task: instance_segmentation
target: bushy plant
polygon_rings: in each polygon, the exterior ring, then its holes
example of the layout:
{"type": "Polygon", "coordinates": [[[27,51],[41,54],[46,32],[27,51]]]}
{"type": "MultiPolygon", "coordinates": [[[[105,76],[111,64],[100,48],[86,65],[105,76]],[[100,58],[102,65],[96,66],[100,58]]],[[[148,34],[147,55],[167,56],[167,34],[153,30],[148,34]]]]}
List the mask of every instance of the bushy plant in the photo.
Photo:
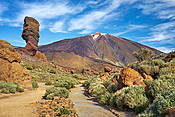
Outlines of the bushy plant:
{"type": "Polygon", "coordinates": [[[37,82],[35,81],[33,81],[32,84],[32,88],[38,88],[39,86],[37,82]]]}
{"type": "Polygon", "coordinates": [[[65,88],[55,87],[50,88],[46,89],[46,92],[44,96],[43,97],[44,99],[53,100],[54,98],[54,96],[68,98],[69,94],[69,91],[65,88]]]}
{"type": "Polygon", "coordinates": [[[154,77],[158,77],[157,76],[159,73],[159,66],[155,66],[145,65],[141,65],[140,67],[141,71],[139,72],[145,73],[154,77]]]}
{"type": "Polygon", "coordinates": [[[133,53],[133,54],[138,60],[139,61],[147,60],[151,58],[153,56],[153,52],[150,50],[146,48],[143,48],[138,51],[133,53]]]}
{"type": "Polygon", "coordinates": [[[160,95],[169,90],[174,88],[175,80],[175,79],[166,79],[164,80],[159,79],[152,81],[149,85],[147,91],[147,93],[149,97],[154,99],[157,95],[160,95]]]}
{"type": "Polygon", "coordinates": [[[90,83],[89,89],[88,89],[91,96],[97,97],[98,96],[103,94],[108,90],[104,87],[105,86],[99,83],[92,83],[91,85],[90,83]]]}
{"type": "Polygon", "coordinates": [[[115,94],[111,94],[111,96],[109,100],[109,105],[113,107],[117,108],[116,99],[116,94],[114,93],[115,94]]]}
{"type": "Polygon", "coordinates": [[[97,78],[96,77],[92,77],[90,78],[83,83],[83,85],[85,88],[89,88],[90,84],[97,82],[97,78]]]}
{"type": "Polygon", "coordinates": [[[26,64],[27,65],[23,65],[26,69],[31,70],[35,69],[33,67],[33,66],[26,64]]]}
{"type": "Polygon", "coordinates": [[[69,110],[65,108],[60,108],[59,110],[61,115],[70,114],[69,110]]]}
{"type": "Polygon", "coordinates": [[[147,115],[147,113],[150,113],[150,116],[148,117],[164,117],[165,115],[165,109],[170,108],[174,108],[175,106],[175,89],[171,89],[161,95],[157,95],[152,104],[150,105],[149,106],[144,112],[145,113],[139,114],[139,117],[145,117],[142,115],[147,115]]]}
{"type": "Polygon", "coordinates": [[[64,87],[68,89],[73,88],[75,84],[73,84],[75,83],[67,79],[61,78],[62,79],[58,79],[54,84],[55,87],[64,87]]]}
{"type": "Polygon", "coordinates": [[[118,84],[112,84],[108,86],[107,89],[110,93],[115,93],[116,92],[118,88],[118,84]]]}
{"type": "Polygon", "coordinates": [[[163,80],[170,79],[174,79],[175,81],[175,74],[169,74],[167,75],[162,75],[157,78],[163,80]]]}
{"type": "Polygon", "coordinates": [[[45,83],[45,85],[52,85],[52,81],[51,80],[47,80],[45,83]]]}
{"type": "Polygon", "coordinates": [[[97,100],[100,104],[109,105],[109,101],[111,97],[111,94],[109,92],[105,92],[104,94],[98,96],[97,99],[97,100]]]}
{"type": "Polygon", "coordinates": [[[20,92],[24,92],[24,89],[22,87],[21,88],[19,84],[12,82],[6,82],[0,81],[0,93],[7,93],[5,94],[11,93],[20,92]]]}
{"type": "Polygon", "coordinates": [[[56,70],[54,69],[49,69],[49,72],[53,74],[56,74],[56,70]]]}
{"type": "Polygon", "coordinates": [[[131,87],[127,87],[120,90],[115,93],[116,95],[116,104],[117,108],[122,109],[126,108],[124,107],[131,109],[136,112],[140,112],[144,110],[145,107],[148,103],[148,98],[146,97],[144,87],[140,86],[129,86],[131,87]]]}
{"type": "Polygon", "coordinates": [[[152,66],[156,66],[163,67],[165,66],[165,62],[161,59],[155,59],[153,60],[147,61],[147,64],[152,66]]]}
{"type": "Polygon", "coordinates": [[[162,75],[175,74],[175,66],[168,66],[170,67],[165,67],[160,69],[160,71],[159,75],[161,76],[162,75]]]}

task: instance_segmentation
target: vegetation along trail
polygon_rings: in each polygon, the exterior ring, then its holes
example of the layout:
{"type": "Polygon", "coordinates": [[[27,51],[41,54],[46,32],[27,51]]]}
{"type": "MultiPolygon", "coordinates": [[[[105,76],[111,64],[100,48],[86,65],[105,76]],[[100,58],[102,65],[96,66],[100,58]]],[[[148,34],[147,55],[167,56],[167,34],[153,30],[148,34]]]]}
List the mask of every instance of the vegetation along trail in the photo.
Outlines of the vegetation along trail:
{"type": "Polygon", "coordinates": [[[33,104],[38,101],[41,100],[41,99],[45,92],[46,86],[43,84],[39,84],[39,88],[35,90],[29,91],[27,91],[22,94],[16,96],[12,96],[7,98],[0,99],[0,117],[38,117],[38,114],[37,116],[36,110],[33,104]]]}

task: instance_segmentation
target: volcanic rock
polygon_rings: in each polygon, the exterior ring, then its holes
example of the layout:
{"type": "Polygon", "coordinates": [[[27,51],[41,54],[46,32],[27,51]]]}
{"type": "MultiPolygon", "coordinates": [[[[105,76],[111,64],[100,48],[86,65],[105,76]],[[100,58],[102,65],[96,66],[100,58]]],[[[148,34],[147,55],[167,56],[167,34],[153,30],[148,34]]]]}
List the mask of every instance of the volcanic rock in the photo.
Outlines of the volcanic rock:
{"type": "Polygon", "coordinates": [[[12,82],[16,82],[22,84],[22,85],[27,87],[28,85],[26,84],[30,84],[31,86],[31,77],[29,71],[22,66],[20,64],[21,59],[21,55],[10,45],[11,44],[5,41],[1,40],[0,41],[0,66],[1,64],[0,69],[0,80],[3,81],[12,82]]]}
{"type": "Polygon", "coordinates": [[[25,49],[28,54],[32,56],[34,56],[36,53],[38,48],[39,36],[39,26],[40,26],[39,22],[35,19],[31,17],[25,17],[24,22],[22,36],[23,40],[25,40],[27,44],[26,43],[25,49]]]}
{"type": "Polygon", "coordinates": [[[9,44],[11,43],[9,43],[4,40],[0,40],[0,58],[4,58],[2,59],[6,60],[10,62],[20,62],[21,60],[21,55],[9,44]]]}
{"type": "Polygon", "coordinates": [[[129,68],[125,68],[121,71],[119,79],[117,79],[118,83],[123,86],[128,86],[137,85],[146,86],[143,80],[144,80],[144,79],[139,72],[138,72],[133,69],[129,68]]]}

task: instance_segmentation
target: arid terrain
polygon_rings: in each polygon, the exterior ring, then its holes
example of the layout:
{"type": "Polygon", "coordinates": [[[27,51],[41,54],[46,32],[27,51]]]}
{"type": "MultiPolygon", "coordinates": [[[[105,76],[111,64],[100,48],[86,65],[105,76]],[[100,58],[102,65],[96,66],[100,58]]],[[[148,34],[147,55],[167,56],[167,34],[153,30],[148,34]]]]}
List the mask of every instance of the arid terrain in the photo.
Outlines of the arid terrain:
{"type": "Polygon", "coordinates": [[[14,47],[8,42],[4,40],[0,40],[0,117],[175,117],[175,89],[174,85],[175,81],[175,52],[173,51],[167,54],[153,48],[122,38],[111,35],[98,32],[94,34],[71,39],[66,39],[46,45],[39,46],[39,30],[40,24],[36,19],[26,16],[24,22],[22,36],[26,43],[26,47],[14,47]]]}

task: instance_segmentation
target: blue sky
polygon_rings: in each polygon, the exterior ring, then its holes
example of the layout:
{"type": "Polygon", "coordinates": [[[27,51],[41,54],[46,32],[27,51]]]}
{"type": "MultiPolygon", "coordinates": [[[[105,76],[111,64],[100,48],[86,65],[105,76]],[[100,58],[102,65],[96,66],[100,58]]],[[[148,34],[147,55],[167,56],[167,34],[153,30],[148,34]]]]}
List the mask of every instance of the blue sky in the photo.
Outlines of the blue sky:
{"type": "Polygon", "coordinates": [[[165,52],[169,52],[175,49],[175,0],[0,0],[0,40],[6,40],[16,46],[25,46],[25,41],[21,37],[22,30],[23,20],[25,16],[31,16],[37,19],[41,23],[40,32],[40,45],[46,44],[63,39],[71,38],[81,36],[88,35],[97,32],[108,33],[117,36],[126,38],[158,49],[165,52]]]}

